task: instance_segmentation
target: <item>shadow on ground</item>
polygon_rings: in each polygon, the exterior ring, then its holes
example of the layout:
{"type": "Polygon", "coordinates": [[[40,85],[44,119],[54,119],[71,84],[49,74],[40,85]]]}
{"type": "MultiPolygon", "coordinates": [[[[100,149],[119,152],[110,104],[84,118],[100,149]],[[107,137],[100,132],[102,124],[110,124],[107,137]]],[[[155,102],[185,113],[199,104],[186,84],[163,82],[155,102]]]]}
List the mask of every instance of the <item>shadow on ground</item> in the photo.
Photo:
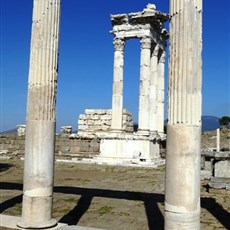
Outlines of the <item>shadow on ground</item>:
{"type": "Polygon", "coordinates": [[[214,198],[201,198],[201,206],[210,212],[227,230],[230,230],[230,213],[228,212],[218,203],[216,201],[214,198]]]}
{"type": "MultiPolygon", "coordinates": [[[[82,196],[79,200],[77,205],[68,213],[61,218],[59,222],[65,223],[71,225],[76,225],[89,208],[92,200],[95,197],[100,197],[118,199],[134,200],[139,201],[143,201],[145,206],[146,214],[148,221],[149,229],[151,230],[155,229],[160,230],[164,230],[164,219],[162,214],[158,207],[157,203],[164,203],[164,195],[160,194],[136,192],[122,191],[104,189],[84,188],[72,187],[58,186],[54,186],[54,193],[73,194],[82,196]]],[[[230,214],[213,198],[201,198],[201,207],[204,208],[210,212],[226,229],[230,229],[230,214]]],[[[20,195],[5,201],[1,204],[0,213],[13,206],[21,202],[22,202],[22,196],[20,195]]],[[[18,183],[14,183],[0,182],[0,188],[4,190],[22,190],[23,185],[18,183]]]]}
{"type": "Polygon", "coordinates": [[[1,163],[0,164],[0,172],[6,171],[13,166],[13,164],[1,163]]]}
{"type": "Polygon", "coordinates": [[[68,213],[60,219],[60,222],[75,225],[79,222],[80,218],[82,217],[89,207],[94,196],[95,197],[99,197],[117,199],[123,199],[137,201],[143,201],[144,203],[147,218],[149,227],[149,229],[157,229],[161,230],[164,226],[164,219],[162,214],[158,207],[157,203],[164,203],[164,197],[162,194],[146,193],[138,192],[120,191],[104,189],[81,188],[67,187],[58,186],[54,188],[54,192],[60,193],[71,194],[75,194],[82,195],[77,205],[68,213]]]}

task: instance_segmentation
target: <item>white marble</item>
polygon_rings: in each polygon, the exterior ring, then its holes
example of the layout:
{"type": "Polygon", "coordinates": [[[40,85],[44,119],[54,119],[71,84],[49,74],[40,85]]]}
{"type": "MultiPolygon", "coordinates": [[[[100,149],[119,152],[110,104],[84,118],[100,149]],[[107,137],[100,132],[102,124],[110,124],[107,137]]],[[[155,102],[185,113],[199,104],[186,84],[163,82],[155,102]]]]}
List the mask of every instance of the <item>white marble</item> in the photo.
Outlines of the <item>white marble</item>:
{"type": "Polygon", "coordinates": [[[24,170],[23,192],[22,217],[18,223],[18,226],[24,228],[48,228],[57,224],[57,221],[52,218],[53,177],[54,165],[54,155],[56,116],[56,101],[58,60],[60,13],[60,0],[41,0],[43,1],[34,0],[33,17],[31,41],[30,61],[27,105],[26,134],[24,170]]]}
{"type": "Polygon", "coordinates": [[[170,0],[170,51],[169,67],[168,76],[169,74],[168,99],[169,103],[168,110],[167,140],[166,163],[165,200],[165,230],[174,229],[189,230],[191,229],[196,230],[200,230],[200,151],[201,129],[201,83],[202,73],[201,64],[202,34],[201,23],[202,13],[201,8],[202,0],[170,0]]]}
{"type": "Polygon", "coordinates": [[[111,129],[114,130],[121,131],[122,129],[122,121],[123,101],[123,75],[124,55],[124,51],[125,43],[124,39],[117,38],[115,37],[113,42],[114,46],[114,55],[113,84],[112,108],[112,120],[111,129]]]}
{"type": "Polygon", "coordinates": [[[150,84],[151,64],[151,38],[149,37],[143,37],[141,40],[141,50],[140,71],[140,80],[139,99],[139,103],[138,124],[138,132],[144,135],[149,135],[149,102],[150,84]]]}
{"type": "Polygon", "coordinates": [[[101,140],[100,149],[100,157],[103,158],[108,158],[108,159],[116,161],[118,159],[128,160],[133,159],[138,159],[144,161],[150,161],[153,159],[160,159],[159,152],[159,147],[157,142],[146,140],[116,139],[103,139],[101,140]]]}
{"type": "Polygon", "coordinates": [[[163,134],[164,132],[164,96],[165,72],[165,65],[166,53],[165,49],[163,50],[161,50],[158,64],[157,69],[158,72],[157,85],[158,92],[157,93],[157,130],[159,134],[163,134]]]}

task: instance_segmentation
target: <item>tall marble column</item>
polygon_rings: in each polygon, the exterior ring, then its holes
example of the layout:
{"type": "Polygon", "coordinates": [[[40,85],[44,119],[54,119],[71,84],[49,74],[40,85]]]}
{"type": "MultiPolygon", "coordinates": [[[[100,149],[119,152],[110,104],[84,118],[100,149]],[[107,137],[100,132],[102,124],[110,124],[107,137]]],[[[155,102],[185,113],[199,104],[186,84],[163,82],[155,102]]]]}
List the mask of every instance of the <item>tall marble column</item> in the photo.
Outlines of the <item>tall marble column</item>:
{"type": "Polygon", "coordinates": [[[196,230],[200,229],[200,150],[201,128],[201,86],[202,72],[201,61],[202,39],[202,0],[170,0],[170,14],[171,18],[170,25],[170,40],[169,83],[169,93],[168,91],[169,100],[167,134],[166,172],[165,193],[165,229],[196,230]]]}
{"type": "Polygon", "coordinates": [[[57,90],[58,60],[59,36],[60,12],[60,0],[34,0],[31,45],[28,89],[27,106],[26,138],[25,151],[24,174],[23,202],[22,205],[22,217],[18,225],[23,228],[48,228],[57,224],[56,220],[52,219],[53,178],[54,170],[54,151],[55,135],[56,113],[56,94],[57,90]]]}
{"type": "Polygon", "coordinates": [[[151,63],[150,83],[149,102],[149,125],[150,133],[153,134],[157,134],[158,125],[157,122],[157,111],[158,101],[157,97],[158,77],[158,61],[159,45],[155,43],[153,44],[152,44],[151,63]]]}
{"type": "Polygon", "coordinates": [[[149,100],[150,84],[151,60],[151,38],[149,37],[143,37],[141,40],[141,51],[140,72],[140,81],[139,100],[139,104],[138,125],[138,133],[141,135],[149,135],[149,100]]]}
{"type": "Polygon", "coordinates": [[[112,107],[112,115],[111,130],[114,131],[122,131],[122,125],[123,105],[123,74],[124,58],[124,54],[125,40],[120,38],[115,37],[113,42],[114,46],[114,65],[113,82],[113,86],[112,107]]]}
{"type": "Polygon", "coordinates": [[[165,64],[166,52],[165,50],[161,50],[159,57],[158,68],[158,77],[157,82],[158,90],[157,101],[158,99],[157,112],[157,129],[159,134],[163,134],[164,132],[164,84],[165,64]]]}

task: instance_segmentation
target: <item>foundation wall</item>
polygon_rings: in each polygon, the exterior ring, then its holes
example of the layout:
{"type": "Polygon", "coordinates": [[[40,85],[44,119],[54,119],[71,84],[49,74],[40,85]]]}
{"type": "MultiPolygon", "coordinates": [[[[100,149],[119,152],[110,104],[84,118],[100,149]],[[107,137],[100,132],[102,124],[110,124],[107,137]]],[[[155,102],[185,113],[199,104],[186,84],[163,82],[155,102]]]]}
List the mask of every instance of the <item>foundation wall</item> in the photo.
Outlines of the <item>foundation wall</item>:
{"type": "MultiPolygon", "coordinates": [[[[55,157],[59,159],[64,158],[66,159],[76,157],[80,158],[82,157],[86,158],[87,157],[91,157],[95,156],[99,154],[100,146],[100,140],[97,138],[83,138],[77,137],[71,138],[63,136],[56,136],[55,149],[55,157]]],[[[13,157],[18,157],[16,158],[24,157],[25,149],[25,136],[19,136],[16,134],[11,134],[9,135],[0,135],[0,156],[13,157]]]]}

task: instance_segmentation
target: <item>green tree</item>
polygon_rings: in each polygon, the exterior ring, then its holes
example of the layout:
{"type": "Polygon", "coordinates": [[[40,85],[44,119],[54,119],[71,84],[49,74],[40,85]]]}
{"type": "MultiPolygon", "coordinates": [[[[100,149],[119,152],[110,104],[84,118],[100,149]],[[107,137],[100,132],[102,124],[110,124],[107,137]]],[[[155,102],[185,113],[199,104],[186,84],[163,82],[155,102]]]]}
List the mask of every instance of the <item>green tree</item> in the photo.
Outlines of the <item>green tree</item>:
{"type": "Polygon", "coordinates": [[[224,116],[220,118],[219,121],[220,126],[224,128],[224,127],[227,128],[228,128],[228,126],[230,122],[230,117],[226,116],[224,116]]]}

